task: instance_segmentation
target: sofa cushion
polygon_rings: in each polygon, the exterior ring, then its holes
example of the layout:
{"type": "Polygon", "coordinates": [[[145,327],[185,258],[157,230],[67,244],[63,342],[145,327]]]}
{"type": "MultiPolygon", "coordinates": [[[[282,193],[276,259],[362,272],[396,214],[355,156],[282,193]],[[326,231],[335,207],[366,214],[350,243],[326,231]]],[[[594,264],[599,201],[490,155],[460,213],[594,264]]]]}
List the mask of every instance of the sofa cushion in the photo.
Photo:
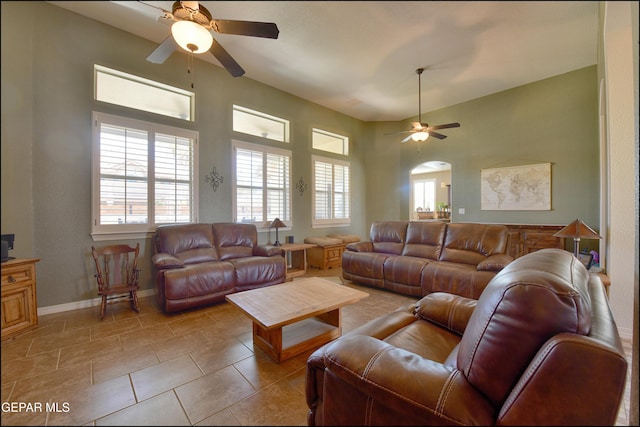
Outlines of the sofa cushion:
{"type": "Polygon", "coordinates": [[[439,258],[442,249],[442,245],[447,225],[443,222],[425,222],[413,221],[408,224],[407,230],[406,241],[402,254],[408,256],[420,257],[435,260],[439,258]]]}
{"type": "Polygon", "coordinates": [[[177,300],[190,298],[212,294],[233,289],[235,284],[234,267],[231,263],[225,262],[215,261],[187,265],[183,268],[164,271],[164,281],[165,285],[164,290],[166,299],[171,300],[177,300]]]}
{"type": "Polygon", "coordinates": [[[242,291],[255,288],[261,286],[282,283],[286,275],[286,265],[285,258],[280,256],[268,257],[251,257],[234,258],[227,261],[234,266],[235,272],[235,291],[242,291]]]}
{"type": "Polygon", "coordinates": [[[312,237],[307,237],[304,239],[304,243],[313,244],[320,247],[338,246],[343,244],[342,240],[336,238],[324,236],[314,236],[312,237]]]}
{"type": "Polygon", "coordinates": [[[498,253],[505,253],[508,236],[508,229],[503,225],[468,223],[449,223],[447,226],[443,249],[441,254],[439,260],[472,265],[476,266],[490,255],[498,253]]]}
{"type": "Polygon", "coordinates": [[[225,260],[242,257],[254,256],[254,248],[257,244],[257,228],[252,224],[230,223],[215,223],[212,228],[216,247],[221,260],[225,260]]]}
{"type": "Polygon", "coordinates": [[[406,238],[408,222],[404,221],[387,221],[383,222],[374,222],[371,227],[370,232],[370,238],[373,245],[373,252],[386,253],[400,255],[402,252],[406,238]]]}
{"type": "Polygon", "coordinates": [[[334,238],[341,240],[343,244],[347,244],[351,243],[358,242],[361,240],[359,236],[352,234],[345,234],[333,233],[335,234],[331,234],[327,235],[327,237],[334,238]]]}
{"type": "Polygon", "coordinates": [[[164,252],[173,255],[185,264],[190,264],[218,260],[218,255],[213,243],[213,233],[211,224],[197,224],[178,224],[166,225],[157,227],[156,234],[156,252],[160,253],[164,252]]]}

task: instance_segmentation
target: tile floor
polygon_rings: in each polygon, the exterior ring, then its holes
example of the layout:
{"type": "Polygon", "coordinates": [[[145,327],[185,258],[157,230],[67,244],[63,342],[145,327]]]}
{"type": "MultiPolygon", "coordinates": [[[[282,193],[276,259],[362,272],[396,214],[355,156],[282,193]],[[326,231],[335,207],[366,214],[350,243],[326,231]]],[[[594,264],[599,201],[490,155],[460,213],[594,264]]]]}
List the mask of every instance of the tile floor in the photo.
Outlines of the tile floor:
{"type": "MultiPolygon", "coordinates": [[[[1,343],[1,400],[31,405],[2,412],[1,425],[305,425],[307,409],[304,393],[305,365],[308,352],[278,365],[252,344],[251,321],[227,302],[173,315],[163,314],[156,306],[154,296],[140,299],[141,311],[138,315],[125,303],[108,306],[104,321],[98,319],[99,308],[95,307],[41,316],[38,328],[1,343]]],[[[365,287],[355,286],[369,293],[369,297],[343,309],[343,331],[348,331],[363,323],[411,302],[413,298],[365,287]]],[[[320,270],[310,269],[306,276],[340,276],[341,269],[320,270]]],[[[617,425],[626,425],[629,402],[628,388],[617,425]]],[[[628,352],[630,361],[631,345],[629,341],[628,352]]]]}

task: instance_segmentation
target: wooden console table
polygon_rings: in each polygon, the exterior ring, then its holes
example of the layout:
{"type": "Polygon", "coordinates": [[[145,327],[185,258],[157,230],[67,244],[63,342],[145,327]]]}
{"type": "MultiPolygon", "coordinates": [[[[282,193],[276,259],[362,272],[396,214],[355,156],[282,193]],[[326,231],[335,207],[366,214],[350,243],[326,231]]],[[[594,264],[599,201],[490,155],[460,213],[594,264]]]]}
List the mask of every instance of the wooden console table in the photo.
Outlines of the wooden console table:
{"type": "Polygon", "coordinates": [[[556,248],[565,249],[565,239],[552,236],[558,231],[565,227],[562,225],[525,225],[505,224],[509,230],[508,234],[507,253],[515,259],[534,251],[545,248],[556,248]]]}
{"type": "Polygon", "coordinates": [[[36,279],[36,272],[35,265],[40,259],[12,259],[1,264],[1,339],[3,340],[36,327],[38,323],[37,310],[36,279]]]}

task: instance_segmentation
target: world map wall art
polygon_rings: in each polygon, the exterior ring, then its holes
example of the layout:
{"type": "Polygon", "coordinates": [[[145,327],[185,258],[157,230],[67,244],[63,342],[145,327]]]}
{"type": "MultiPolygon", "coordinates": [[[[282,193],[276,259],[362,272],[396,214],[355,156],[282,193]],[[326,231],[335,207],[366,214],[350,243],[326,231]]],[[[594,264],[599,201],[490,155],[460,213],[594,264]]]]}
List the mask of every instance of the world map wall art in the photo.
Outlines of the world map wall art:
{"type": "Polygon", "coordinates": [[[481,169],[481,210],[551,210],[551,163],[543,163],[509,167],[486,169],[481,169]]]}

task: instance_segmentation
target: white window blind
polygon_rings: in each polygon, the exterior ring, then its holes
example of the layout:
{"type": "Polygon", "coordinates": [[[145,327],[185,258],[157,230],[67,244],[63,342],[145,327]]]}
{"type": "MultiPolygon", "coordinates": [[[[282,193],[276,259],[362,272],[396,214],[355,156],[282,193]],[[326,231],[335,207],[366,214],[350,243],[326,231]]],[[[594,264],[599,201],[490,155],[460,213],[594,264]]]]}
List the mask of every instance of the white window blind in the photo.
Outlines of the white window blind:
{"type": "Polygon", "coordinates": [[[254,223],[261,228],[277,217],[290,225],[291,213],[290,169],[291,157],[291,151],[277,149],[256,144],[251,144],[234,141],[235,181],[234,185],[235,207],[234,217],[236,222],[247,222],[254,223]]]}
{"type": "Polygon", "coordinates": [[[328,225],[346,225],[350,223],[350,185],[349,172],[350,166],[348,162],[341,161],[313,156],[312,160],[313,164],[313,190],[314,210],[313,224],[317,226],[328,225]]]}
{"type": "Polygon", "coordinates": [[[121,237],[113,234],[146,233],[152,232],[157,224],[195,221],[197,209],[197,182],[195,178],[197,167],[197,132],[99,113],[94,113],[93,207],[94,217],[92,231],[95,241],[121,237]]]}

